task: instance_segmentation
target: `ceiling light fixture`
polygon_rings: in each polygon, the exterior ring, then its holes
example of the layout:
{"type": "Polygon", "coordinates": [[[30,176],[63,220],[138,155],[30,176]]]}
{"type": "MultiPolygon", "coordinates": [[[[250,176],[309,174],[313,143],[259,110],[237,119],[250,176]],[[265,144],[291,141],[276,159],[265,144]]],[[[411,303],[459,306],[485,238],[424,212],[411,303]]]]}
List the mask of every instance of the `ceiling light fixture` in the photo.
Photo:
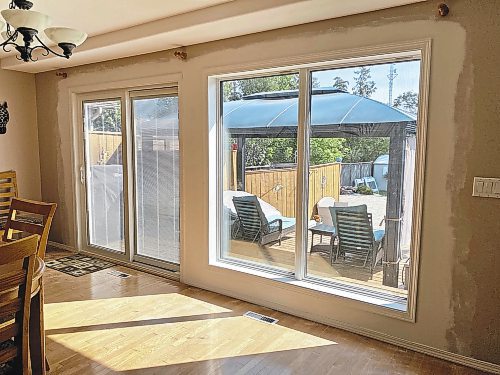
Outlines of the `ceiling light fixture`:
{"type": "Polygon", "coordinates": [[[0,32],[6,25],[6,30],[0,34],[4,40],[0,45],[5,52],[10,52],[9,46],[14,47],[19,53],[18,59],[26,62],[39,60],[32,52],[40,50],[43,57],[51,54],[69,59],[72,54],[74,49],[86,40],[87,34],[78,30],[62,27],[48,27],[51,23],[50,17],[44,14],[31,10],[33,3],[27,0],[12,0],[8,9],[1,11],[1,14],[5,20],[5,24],[0,18],[0,32]],[[61,48],[62,53],[57,52],[50,48],[40,39],[39,33],[43,31],[47,37],[61,48]]]}

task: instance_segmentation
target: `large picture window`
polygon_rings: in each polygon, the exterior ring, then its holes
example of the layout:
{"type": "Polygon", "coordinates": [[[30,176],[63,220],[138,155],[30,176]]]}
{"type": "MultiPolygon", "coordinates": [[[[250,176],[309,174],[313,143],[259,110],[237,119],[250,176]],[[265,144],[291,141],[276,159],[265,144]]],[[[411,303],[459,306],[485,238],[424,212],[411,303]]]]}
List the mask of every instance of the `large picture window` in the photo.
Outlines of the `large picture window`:
{"type": "Polygon", "coordinates": [[[417,51],[400,56],[375,56],[372,61],[354,61],[349,64],[335,64],[287,69],[285,74],[274,73],[266,75],[218,78],[220,118],[217,137],[218,160],[217,200],[218,210],[218,261],[245,266],[247,270],[257,269],[303,281],[313,288],[318,285],[364,301],[403,311],[408,309],[408,290],[411,286],[416,260],[419,228],[415,224],[415,215],[420,215],[415,199],[415,187],[422,185],[421,176],[416,177],[419,144],[423,143],[418,115],[421,85],[421,52],[417,51]]]}

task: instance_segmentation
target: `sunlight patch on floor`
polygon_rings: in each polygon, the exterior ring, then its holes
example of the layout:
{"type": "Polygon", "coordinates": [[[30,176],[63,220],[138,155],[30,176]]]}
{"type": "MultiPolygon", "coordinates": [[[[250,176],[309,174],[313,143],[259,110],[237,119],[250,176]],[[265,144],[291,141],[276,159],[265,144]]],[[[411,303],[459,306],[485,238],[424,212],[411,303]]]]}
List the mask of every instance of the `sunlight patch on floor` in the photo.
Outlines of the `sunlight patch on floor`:
{"type": "Polygon", "coordinates": [[[49,334],[48,339],[86,357],[90,360],[101,364],[115,371],[135,370],[161,366],[234,357],[332,345],[337,343],[319,337],[277,325],[271,325],[240,316],[236,317],[221,318],[141,326],[61,334],[49,334]]]}
{"type": "Polygon", "coordinates": [[[45,304],[44,310],[45,320],[45,330],[52,330],[65,328],[138,321],[144,321],[156,319],[163,319],[211,314],[228,313],[232,311],[201,300],[176,293],[161,294],[78,301],[51,303],[45,304]]]}

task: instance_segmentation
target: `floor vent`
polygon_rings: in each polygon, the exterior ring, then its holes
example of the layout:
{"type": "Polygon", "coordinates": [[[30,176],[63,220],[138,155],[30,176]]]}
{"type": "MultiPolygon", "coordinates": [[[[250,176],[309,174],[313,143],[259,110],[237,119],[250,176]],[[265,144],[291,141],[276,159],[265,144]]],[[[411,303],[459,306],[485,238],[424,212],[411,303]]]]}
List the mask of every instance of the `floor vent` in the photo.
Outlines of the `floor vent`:
{"type": "Polygon", "coordinates": [[[270,324],[276,324],[278,321],[279,320],[268,316],[267,316],[257,313],[251,311],[247,311],[243,316],[249,317],[249,318],[264,322],[270,324]]]}
{"type": "Polygon", "coordinates": [[[131,276],[132,275],[126,274],[126,273],[114,270],[110,270],[109,272],[108,270],[108,274],[121,278],[127,278],[131,276]]]}

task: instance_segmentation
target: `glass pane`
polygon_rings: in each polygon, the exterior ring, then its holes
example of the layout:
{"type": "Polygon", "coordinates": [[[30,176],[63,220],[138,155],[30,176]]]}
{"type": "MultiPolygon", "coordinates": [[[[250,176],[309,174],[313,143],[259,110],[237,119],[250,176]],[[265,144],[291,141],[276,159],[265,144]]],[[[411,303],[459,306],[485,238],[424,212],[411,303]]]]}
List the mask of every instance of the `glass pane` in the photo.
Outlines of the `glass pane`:
{"type": "Polygon", "coordinates": [[[307,275],[359,285],[375,290],[382,290],[402,300],[406,299],[409,273],[414,179],[416,143],[416,121],[418,101],[420,61],[409,61],[397,63],[318,71],[311,73],[314,86],[312,90],[311,113],[309,195],[309,215],[318,223],[309,229],[307,256],[307,275]]]}
{"type": "Polygon", "coordinates": [[[90,245],[121,252],[125,251],[124,230],[123,172],[122,153],[121,106],[120,100],[108,100],[110,101],[85,102],[83,106],[84,112],[86,186],[88,239],[90,245]]]}
{"type": "Polygon", "coordinates": [[[136,202],[137,254],[143,256],[178,264],[179,260],[179,151],[178,128],[178,96],[162,96],[151,98],[141,98],[133,99],[133,124],[135,131],[135,162],[136,202]]]}
{"type": "Polygon", "coordinates": [[[294,271],[295,255],[295,217],[297,158],[298,88],[298,74],[289,74],[223,82],[221,89],[223,93],[223,137],[222,141],[223,153],[222,167],[223,173],[223,191],[222,256],[227,259],[235,259],[289,271],[294,271]]]}

